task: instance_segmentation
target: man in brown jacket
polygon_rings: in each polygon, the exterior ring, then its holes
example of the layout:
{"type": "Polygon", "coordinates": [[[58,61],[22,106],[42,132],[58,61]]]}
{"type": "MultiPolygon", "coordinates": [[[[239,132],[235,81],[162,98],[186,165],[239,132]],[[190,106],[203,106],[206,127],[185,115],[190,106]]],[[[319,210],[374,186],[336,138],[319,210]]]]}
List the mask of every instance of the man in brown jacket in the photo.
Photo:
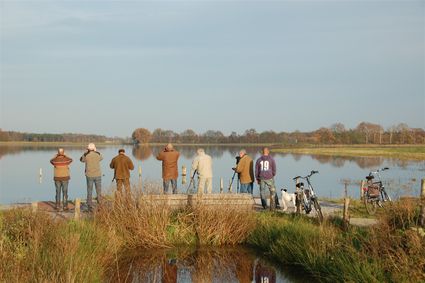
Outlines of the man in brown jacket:
{"type": "Polygon", "coordinates": [[[123,185],[128,195],[130,194],[130,180],[129,182],[130,175],[130,170],[134,170],[134,165],[129,157],[125,155],[125,150],[123,149],[119,149],[118,153],[120,153],[115,157],[113,158],[110,164],[110,168],[115,170],[114,171],[114,178],[116,181],[117,187],[117,191],[121,193],[123,191],[122,190],[123,185]]]}
{"type": "Polygon", "coordinates": [[[54,158],[51,159],[50,162],[54,167],[54,179],[56,191],[55,202],[56,200],[55,206],[55,210],[59,210],[60,206],[61,192],[62,190],[63,200],[63,209],[68,211],[68,185],[70,178],[69,166],[72,161],[71,157],[66,156],[63,148],[59,148],[57,153],[54,158]]]}
{"type": "Polygon", "coordinates": [[[240,188],[240,193],[251,193],[252,195],[253,190],[254,174],[253,165],[253,161],[251,157],[247,155],[246,151],[247,150],[243,149],[239,151],[239,161],[234,169],[239,175],[241,185],[240,188]]]}
{"type": "Polygon", "coordinates": [[[162,162],[162,169],[163,187],[164,193],[168,193],[169,185],[171,181],[172,189],[172,193],[175,194],[177,193],[177,188],[178,168],[178,164],[179,152],[175,151],[172,144],[169,143],[162,152],[159,153],[156,158],[162,162]]]}

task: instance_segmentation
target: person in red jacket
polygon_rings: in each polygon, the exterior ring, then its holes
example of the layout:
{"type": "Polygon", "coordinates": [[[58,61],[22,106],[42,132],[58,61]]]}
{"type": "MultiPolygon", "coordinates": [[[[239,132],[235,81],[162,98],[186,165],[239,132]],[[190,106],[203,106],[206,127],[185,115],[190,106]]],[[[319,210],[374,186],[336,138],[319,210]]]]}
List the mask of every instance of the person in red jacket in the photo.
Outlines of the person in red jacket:
{"type": "Polygon", "coordinates": [[[61,191],[63,196],[63,209],[68,211],[68,187],[70,176],[69,166],[72,161],[71,157],[66,156],[63,148],[59,148],[57,153],[54,158],[51,159],[50,162],[54,167],[54,181],[56,190],[56,194],[55,201],[56,199],[55,208],[58,211],[60,207],[61,191]]]}

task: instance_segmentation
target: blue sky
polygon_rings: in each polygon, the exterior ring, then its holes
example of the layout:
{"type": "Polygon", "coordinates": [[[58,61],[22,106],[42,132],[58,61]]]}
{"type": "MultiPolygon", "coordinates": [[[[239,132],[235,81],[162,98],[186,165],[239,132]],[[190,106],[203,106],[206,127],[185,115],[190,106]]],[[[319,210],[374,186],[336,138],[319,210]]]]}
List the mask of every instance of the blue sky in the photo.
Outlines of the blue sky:
{"type": "Polygon", "coordinates": [[[187,1],[157,1],[153,2],[127,1],[1,1],[0,40],[0,72],[1,109],[0,124],[1,129],[34,132],[70,132],[104,134],[110,136],[129,136],[136,127],[172,129],[178,132],[191,128],[200,133],[209,129],[220,130],[227,134],[234,130],[240,133],[248,129],[283,131],[310,131],[339,121],[351,129],[362,121],[378,123],[386,127],[403,122],[412,127],[425,127],[425,1],[187,1]]]}

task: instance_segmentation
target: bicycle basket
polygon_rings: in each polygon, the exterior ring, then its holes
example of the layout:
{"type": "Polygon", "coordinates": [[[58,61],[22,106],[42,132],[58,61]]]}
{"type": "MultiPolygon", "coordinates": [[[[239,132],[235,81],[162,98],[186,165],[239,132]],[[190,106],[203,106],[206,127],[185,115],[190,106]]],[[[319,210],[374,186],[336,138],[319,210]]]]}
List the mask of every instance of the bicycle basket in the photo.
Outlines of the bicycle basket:
{"type": "Polygon", "coordinates": [[[367,190],[368,190],[369,197],[378,197],[380,192],[379,187],[378,185],[374,184],[373,185],[369,185],[367,190]]]}

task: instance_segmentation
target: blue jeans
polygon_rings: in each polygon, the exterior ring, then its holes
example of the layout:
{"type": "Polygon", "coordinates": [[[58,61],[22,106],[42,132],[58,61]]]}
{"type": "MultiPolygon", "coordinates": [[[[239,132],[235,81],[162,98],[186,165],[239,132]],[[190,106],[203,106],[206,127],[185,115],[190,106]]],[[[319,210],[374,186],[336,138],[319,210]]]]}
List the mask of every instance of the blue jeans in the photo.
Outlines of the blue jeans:
{"type": "Polygon", "coordinates": [[[250,183],[244,183],[246,184],[241,183],[240,186],[240,193],[248,193],[252,194],[253,192],[253,184],[252,182],[250,183]]]}
{"type": "Polygon", "coordinates": [[[274,179],[269,179],[267,180],[260,180],[260,191],[261,203],[264,209],[267,208],[266,195],[266,186],[269,190],[270,194],[270,209],[273,210],[278,206],[279,206],[278,198],[274,182],[274,179]]]}
{"type": "Polygon", "coordinates": [[[175,194],[177,194],[177,179],[170,179],[168,180],[163,180],[163,187],[164,193],[166,193],[167,194],[169,190],[169,185],[171,181],[172,190],[172,193],[175,194]]]}
{"type": "Polygon", "coordinates": [[[56,195],[55,198],[56,202],[56,206],[59,207],[61,198],[61,193],[62,191],[63,201],[63,206],[65,207],[67,206],[68,194],[68,188],[69,180],[63,181],[59,181],[55,180],[56,195]]]}
{"type": "Polygon", "coordinates": [[[96,192],[97,198],[97,202],[100,203],[101,201],[101,176],[97,177],[87,177],[86,175],[87,187],[87,204],[90,210],[92,207],[92,199],[93,185],[95,185],[96,192]]]}

